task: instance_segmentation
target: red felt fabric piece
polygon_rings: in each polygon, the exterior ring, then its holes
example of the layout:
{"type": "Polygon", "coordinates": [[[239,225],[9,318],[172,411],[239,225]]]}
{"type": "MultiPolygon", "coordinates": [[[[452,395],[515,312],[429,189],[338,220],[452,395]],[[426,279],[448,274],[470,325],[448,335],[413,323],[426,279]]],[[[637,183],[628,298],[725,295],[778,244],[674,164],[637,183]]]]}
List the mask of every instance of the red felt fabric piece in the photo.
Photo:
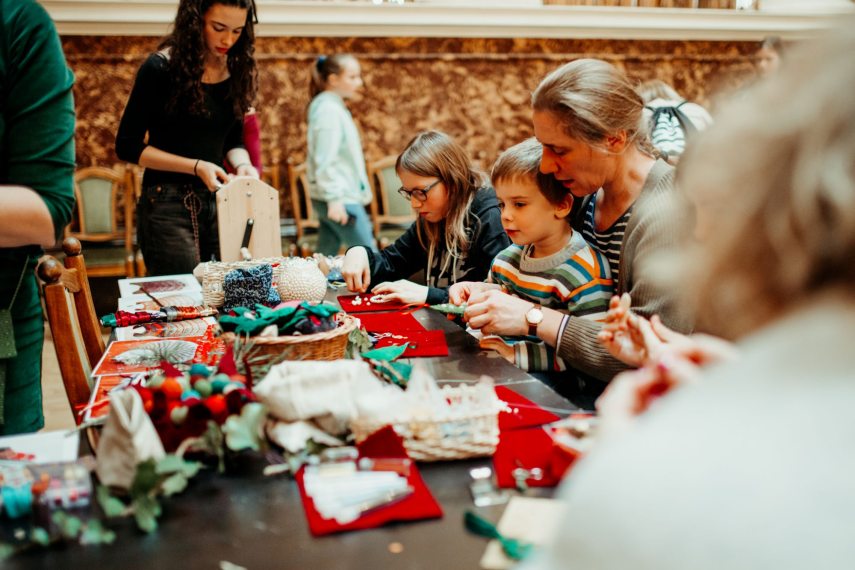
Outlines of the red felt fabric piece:
{"type": "Polygon", "coordinates": [[[363,328],[369,332],[390,332],[394,334],[403,334],[407,331],[424,331],[426,330],[411,313],[394,313],[381,313],[362,314],[357,318],[361,321],[363,328]]]}
{"type": "MultiPolygon", "coordinates": [[[[393,521],[403,521],[429,519],[442,517],[442,510],[421,477],[414,463],[408,478],[409,483],[415,490],[413,494],[399,502],[367,513],[353,522],[342,525],[333,520],[321,518],[315,509],[311,499],[306,495],[303,483],[303,468],[297,473],[296,479],[310,531],[315,536],[360,529],[374,528],[393,521]]],[[[376,458],[408,457],[400,437],[388,426],[371,435],[358,446],[360,456],[376,458]]]]}
{"type": "Polygon", "coordinates": [[[369,303],[372,294],[363,294],[358,296],[362,299],[362,303],[354,306],[353,302],[357,295],[346,295],[337,297],[337,300],[342,309],[348,313],[364,313],[388,311],[397,311],[411,306],[397,301],[392,301],[380,303],[369,303]]]}
{"type": "Polygon", "coordinates": [[[408,344],[408,348],[402,355],[403,358],[417,357],[427,357],[448,356],[449,352],[444,332],[437,330],[427,330],[423,331],[406,331],[406,334],[398,335],[407,337],[402,339],[388,337],[379,339],[373,348],[381,348],[392,345],[408,344]]]}
{"type": "Polygon", "coordinates": [[[509,430],[537,426],[557,421],[561,418],[554,413],[544,410],[538,405],[505,386],[496,386],[495,390],[498,398],[508,404],[511,410],[500,412],[498,419],[499,429],[502,432],[509,430]]]}
{"type": "Polygon", "coordinates": [[[500,432],[499,443],[493,457],[494,470],[498,486],[502,488],[514,488],[517,484],[512,474],[513,470],[520,467],[527,469],[539,468],[543,470],[543,477],[540,481],[531,480],[525,481],[529,487],[554,487],[560,480],[552,471],[553,440],[544,427],[534,427],[500,432]]]}
{"type": "Polygon", "coordinates": [[[504,386],[497,386],[495,390],[499,399],[507,403],[511,410],[499,412],[500,439],[493,460],[498,486],[504,488],[512,488],[517,485],[512,473],[515,468],[522,467],[527,469],[538,468],[543,470],[544,476],[540,481],[528,480],[527,485],[534,487],[548,487],[555,486],[572,463],[576,458],[565,449],[554,444],[548,428],[539,427],[560,420],[559,416],[543,409],[538,405],[509,388],[504,386]]]}

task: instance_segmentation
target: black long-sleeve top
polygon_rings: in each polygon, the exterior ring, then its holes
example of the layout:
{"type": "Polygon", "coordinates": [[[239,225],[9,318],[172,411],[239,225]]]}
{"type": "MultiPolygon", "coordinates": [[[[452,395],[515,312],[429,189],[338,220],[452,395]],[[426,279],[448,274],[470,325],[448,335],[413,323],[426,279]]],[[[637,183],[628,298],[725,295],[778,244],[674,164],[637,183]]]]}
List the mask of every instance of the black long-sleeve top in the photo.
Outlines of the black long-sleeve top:
{"type": "MultiPolygon", "coordinates": [[[[227,150],[243,146],[242,117],[236,115],[229,92],[230,79],[214,84],[203,84],[206,115],[194,115],[186,111],[166,111],[172,88],[166,57],[160,53],[154,53],[148,57],[139,70],[119,127],[116,139],[116,153],[121,160],[137,164],[145,146],[150,145],[160,150],[187,158],[198,159],[222,165],[227,150]],[[149,137],[146,144],[145,137],[147,132],[149,137]]],[[[155,170],[147,167],[142,184],[146,186],[167,183],[189,184],[199,180],[194,176],[181,173],[155,170]]]]}
{"type": "Polygon", "coordinates": [[[427,304],[448,303],[448,287],[456,281],[485,281],[495,256],[511,243],[501,223],[501,216],[495,192],[492,188],[483,188],[478,191],[469,208],[465,225],[470,238],[470,248],[460,257],[449,262],[445,272],[441,271],[449,252],[444,248],[444,239],[434,254],[433,267],[428,269],[428,250],[419,242],[416,225],[425,223],[420,219],[414,222],[400,238],[379,253],[368,251],[371,282],[375,284],[409,277],[424,268],[428,287],[427,304]]]}

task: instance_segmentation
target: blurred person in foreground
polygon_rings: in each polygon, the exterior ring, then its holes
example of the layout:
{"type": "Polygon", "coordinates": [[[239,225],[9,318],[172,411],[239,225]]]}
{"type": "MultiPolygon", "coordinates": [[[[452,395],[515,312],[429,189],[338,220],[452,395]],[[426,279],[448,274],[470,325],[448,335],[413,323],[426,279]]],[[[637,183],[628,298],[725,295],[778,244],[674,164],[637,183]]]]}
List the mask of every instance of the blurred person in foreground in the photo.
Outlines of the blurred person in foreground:
{"type": "Polygon", "coordinates": [[[525,565],[526,570],[571,567],[604,569],[845,568],[855,559],[855,489],[851,475],[855,466],[855,352],[851,346],[855,333],[855,121],[855,70],[850,55],[855,49],[854,21],[850,20],[820,44],[804,45],[779,71],[725,111],[685,157],[679,185],[695,208],[698,241],[686,247],[672,267],[680,273],[679,285],[696,309],[698,329],[735,341],[740,356],[701,368],[667,350],[639,371],[620,375],[603,398],[603,427],[623,423],[623,430],[607,429],[598,445],[565,480],[560,495],[566,502],[566,514],[551,545],[525,565]],[[638,415],[636,399],[621,396],[619,388],[645,383],[644,373],[677,379],[670,391],[638,415]],[[698,380],[685,384],[686,373],[698,380]]]}

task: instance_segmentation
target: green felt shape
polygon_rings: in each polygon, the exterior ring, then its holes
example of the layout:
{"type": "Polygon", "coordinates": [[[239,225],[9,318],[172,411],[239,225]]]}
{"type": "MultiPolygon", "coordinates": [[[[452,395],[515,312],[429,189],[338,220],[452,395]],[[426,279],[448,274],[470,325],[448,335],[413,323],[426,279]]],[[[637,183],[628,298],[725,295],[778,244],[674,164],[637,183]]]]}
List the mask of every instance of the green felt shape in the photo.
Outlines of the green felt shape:
{"type": "Polygon", "coordinates": [[[263,444],[261,435],[267,415],[267,410],[263,404],[253,402],[244,405],[240,415],[233,414],[228,417],[222,429],[226,437],[226,446],[233,451],[239,451],[245,449],[260,450],[263,444]]]}
{"type": "Polygon", "coordinates": [[[381,348],[370,350],[361,354],[363,358],[385,362],[390,362],[400,357],[408,348],[408,344],[403,344],[401,345],[391,345],[381,348]]]}
{"type": "Polygon", "coordinates": [[[449,303],[441,303],[443,304],[430,305],[429,309],[430,308],[443,313],[447,314],[458,315],[462,316],[466,308],[466,305],[456,305],[449,303]]]}
{"type": "Polygon", "coordinates": [[[288,306],[277,310],[261,305],[256,305],[256,313],[259,318],[273,322],[280,319],[289,317],[297,311],[297,307],[288,306]]]}
{"type": "Polygon", "coordinates": [[[300,307],[319,317],[326,318],[338,313],[340,310],[337,306],[327,303],[320,303],[316,305],[313,305],[306,302],[302,302],[300,307]]]}
{"type": "Polygon", "coordinates": [[[271,324],[269,321],[262,319],[254,319],[246,317],[238,317],[227,315],[220,317],[219,321],[224,330],[232,330],[236,333],[241,334],[246,334],[253,336],[259,333],[265,328],[271,324]]]}
{"type": "Polygon", "coordinates": [[[466,511],[464,518],[465,527],[471,532],[480,536],[495,539],[499,541],[505,554],[510,558],[514,560],[523,560],[531,551],[534,545],[519,540],[506,537],[499,532],[495,525],[470,511],[466,511]]]}

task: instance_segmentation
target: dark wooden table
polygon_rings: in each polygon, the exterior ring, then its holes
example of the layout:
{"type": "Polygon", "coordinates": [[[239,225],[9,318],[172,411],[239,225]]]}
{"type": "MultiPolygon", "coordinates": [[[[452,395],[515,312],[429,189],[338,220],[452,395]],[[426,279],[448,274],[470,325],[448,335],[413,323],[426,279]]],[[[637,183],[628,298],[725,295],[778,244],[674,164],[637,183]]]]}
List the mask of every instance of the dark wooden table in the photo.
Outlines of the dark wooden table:
{"type": "MultiPolygon", "coordinates": [[[[130,520],[111,525],[119,534],[114,545],[43,550],[22,554],[4,562],[3,568],[72,568],[217,569],[223,560],[251,569],[269,568],[318,569],[476,569],[488,540],[469,534],[463,526],[463,513],[469,508],[496,522],[504,507],[474,508],[468,487],[471,468],[492,465],[489,457],[462,461],[419,464],[420,472],[445,513],[441,519],[392,524],[380,528],[315,538],[309,532],[296,484],[288,475],[267,479],[254,470],[249,474],[224,476],[208,472],[200,473],[183,494],[163,500],[164,511],[157,532],[147,536],[136,530],[130,520]]],[[[445,330],[450,354],[447,358],[419,358],[440,381],[474,381],[484,373],[534,401],[563,415],[575,407],[539,381],[496,356],[481,353],[474,338],[441,314],[424,308],[414,315],[428,328],[445,330]]],[[[552,490],[529,490],[534,495],[550,495],[552,490]]]]}

